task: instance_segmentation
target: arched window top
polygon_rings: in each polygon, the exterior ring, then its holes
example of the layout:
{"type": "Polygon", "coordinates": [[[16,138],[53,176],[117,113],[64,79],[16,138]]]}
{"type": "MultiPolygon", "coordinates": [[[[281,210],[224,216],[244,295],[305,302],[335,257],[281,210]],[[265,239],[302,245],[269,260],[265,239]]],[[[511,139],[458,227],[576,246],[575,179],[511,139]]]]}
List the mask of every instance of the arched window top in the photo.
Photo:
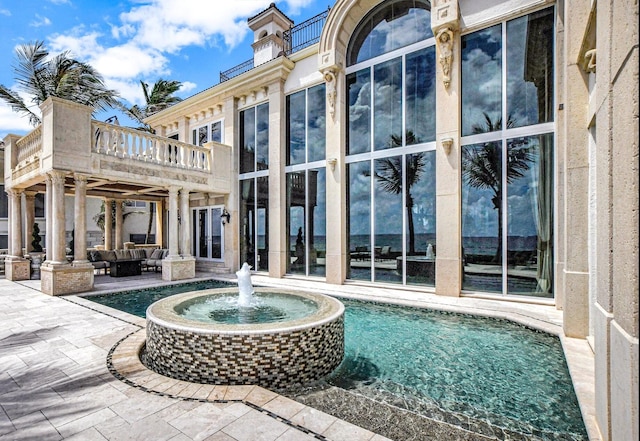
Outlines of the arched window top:
{"type": "Polygon", "coordinates": [[[351,37],[347,54],[347,65],[350,66],[434,36],[431,29],[431,2],[424,0],[390,0],[382,3],[371,11],[360,23],[351,37]]]}
{"type": "Polygon", "coordinates": [[[261,39],[267,36],[267,32],[268,31],[265,30],[261,31],[259,35],[259,39],[261,39]]]}

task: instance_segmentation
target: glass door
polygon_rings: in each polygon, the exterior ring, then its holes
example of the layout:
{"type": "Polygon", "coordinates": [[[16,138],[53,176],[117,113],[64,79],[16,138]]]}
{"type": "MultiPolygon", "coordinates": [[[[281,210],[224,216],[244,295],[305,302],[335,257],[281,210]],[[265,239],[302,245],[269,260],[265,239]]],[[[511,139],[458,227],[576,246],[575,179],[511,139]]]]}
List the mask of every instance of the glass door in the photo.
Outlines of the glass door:
{"type": "Polygon", "coordinates": [[[218,260],[222,260],[224,256],[224,243],[222,231],[223,229],[221,215],[223,210],[223,206],[212,206],[208,207],[200,207],[192,209],[193,229],[193,253],[195,257],[199,259],[218,260]]]}

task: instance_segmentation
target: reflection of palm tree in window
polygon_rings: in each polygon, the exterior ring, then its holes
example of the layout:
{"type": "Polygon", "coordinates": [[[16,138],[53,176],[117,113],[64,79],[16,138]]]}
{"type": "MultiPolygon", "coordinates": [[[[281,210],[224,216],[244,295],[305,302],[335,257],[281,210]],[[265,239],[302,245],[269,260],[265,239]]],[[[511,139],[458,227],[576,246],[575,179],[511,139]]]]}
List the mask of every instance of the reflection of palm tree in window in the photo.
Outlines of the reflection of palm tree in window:
{"type": "MultiPolygon", "coordinates": [[[[407,220],[409,231],[409,248],[408,252],[411,256],[415,254],[415,231],[413,217],[413,213],[414,201],[411,192],[411,187],[419,181],[426,165],[426,161],[424,152],[420,152],[411,155],[407,155],[405,196],[406,198],[407,220]]],[[[384,158],[376,161],[378,165],[374,173],[375,178],[383,190],[389,193],[396,194],[400,194],[403,188],[402,156],[396,156],[388,158],[384,158]]],[[[406,131],[406,145],[421,143],[412,131],[406,131]]],[[[391,146],[396,147],[402,145],[402,137],[398,135],[391,135],[391,146]]]]}
{"type": "MultiPolygon", "coordinates": [[[[469,146],[463,149],[462,156],[462,178],[470,187],[480,189],[490,189],[493,193],[492,202],[497,213],[498,221],[498,244],[493,261],[498,264],[501,260],[502,250],[502,169],[501,150],[493,141],[477,146],[469,146]]],[[[511,143],[507,153],[507,168],[506,173],[507,185],[515,180],[524,176],[524,172],[528,170],[533,157],[531,150],[526,141],[520,144],[511,143]]],[[[485,112],[485,125],[473,125],[474,134],[498,131],[502,129],[502,119],[498,118],[494,123],[485,112]]],[[[507,122],[507,128],[514,127],[514,122],[509,115],[507,122]]]]}

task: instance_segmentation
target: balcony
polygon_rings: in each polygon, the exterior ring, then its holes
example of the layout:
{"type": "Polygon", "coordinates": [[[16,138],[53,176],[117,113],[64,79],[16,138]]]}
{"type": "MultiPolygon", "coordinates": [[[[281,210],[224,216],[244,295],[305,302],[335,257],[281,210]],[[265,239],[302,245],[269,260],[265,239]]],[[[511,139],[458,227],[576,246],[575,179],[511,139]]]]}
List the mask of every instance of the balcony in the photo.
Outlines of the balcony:
{"type": "Polygon", "coordinates": [[[61,99],[52,99],[43,106],[43,123],[23,138],[12,137],[5,157],[5,173],[7,188],[15,187],[40,191],[44,189],[45,173],[52,170],[67,171],[70,186],[73,173],[81,173],[88,178],[88,195],[146,200],[155,200],[166,197],[169,187],[187,188],[208,193],[228,194],[230,190],[231,147],[216,143],[209,143],[201,147],[130,128],[90,119],[91,109],[61,99]]]}
{"type": "MultiPolygon", "coordinates": [[[[320,38],[324,24],[331,9],[329,9],[285,31],[283,35],[283,39],[285,48],[284,52],[288,56],[318,42],[320,38]]],[[[255,67],[253,58],[252,58],[227,70],[220,72],[220,83],[224,82],[251,70],[255,67]]]]}

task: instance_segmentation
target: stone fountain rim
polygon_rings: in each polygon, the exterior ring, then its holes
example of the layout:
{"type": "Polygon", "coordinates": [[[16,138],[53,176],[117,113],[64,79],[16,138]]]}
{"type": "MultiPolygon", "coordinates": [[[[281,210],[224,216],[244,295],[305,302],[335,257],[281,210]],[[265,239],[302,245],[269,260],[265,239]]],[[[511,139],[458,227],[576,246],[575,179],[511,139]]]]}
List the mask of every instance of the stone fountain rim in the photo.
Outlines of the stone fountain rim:
{"type": "Polygon", "coordinates": [[[155,302],[148,307],[146,313],[147,323],[152,322],[166,328],[205,334],[247,335],[252,334],[263,334],[293,332],[314,327],[333,321],[344,314],[344,305],[336,298],[320,293],[304,292],[278,288],[254,287],[255,293],[263,294],[274,293],[290,295],[305,298],[315,302],[318,306],[318,310],[314,313],[300,319],[274,323],[254,324],[230,324],[206,323],[180,316],[175,310],[176,306],[197,297],[203,297],[213,295],[226,295],[232,293],[238,294],[238,288],[221,288],[187,292],[167,297],[155,302]]]}

